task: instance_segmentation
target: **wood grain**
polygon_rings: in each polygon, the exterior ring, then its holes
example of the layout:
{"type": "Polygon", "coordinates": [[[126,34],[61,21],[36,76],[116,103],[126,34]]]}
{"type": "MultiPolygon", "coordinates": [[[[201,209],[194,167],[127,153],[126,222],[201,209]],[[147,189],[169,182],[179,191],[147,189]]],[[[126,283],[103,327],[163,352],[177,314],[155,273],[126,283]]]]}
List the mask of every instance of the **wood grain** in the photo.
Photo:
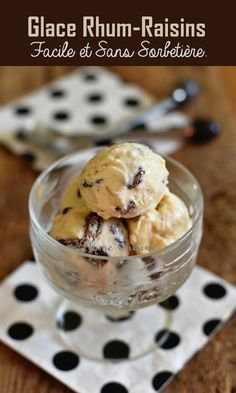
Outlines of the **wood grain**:
{"type": "MultiPolygon", "coordinates": [[[[187,144],[175,154],[176,158],[188,167],[197,177],[202,187],[205,200],[205,218],[204,235],[199,256],[198,263],[226,279],[232,283],[236,283],[236,216],[235,212],[236,184],[236,67],[111,67],[126,79],[139,84],[160,97],[164,97],[177,79],[189,77],[197,79],[202,84],[202,92],[199,98],[189,106],[188,113],[193,116],[202,115],[218,119],[222,123],[223,133],[219,138],[206,145],[195,145],[187,144]]],[[[28,224],[27,201],[30,188],[36,175],[23,160],[0,148],[0,215],[1,219],[0,230],[0,280],[11,272],[26,258],[30,257],[32,253],[28,233],[28,224]]],[[[236,318],[232,319],[219,331],[206,347],[193,358],[166,389],[166,393],[236,393],[236,318]]],[[[0,393],[31,393],[35,390],[39,393],[67,393],[71,391],[4,345],[0,343],[0,393]]],[[[0,67],[0,104],[6,103],[70,71],[71,67],[0,67]]]]}

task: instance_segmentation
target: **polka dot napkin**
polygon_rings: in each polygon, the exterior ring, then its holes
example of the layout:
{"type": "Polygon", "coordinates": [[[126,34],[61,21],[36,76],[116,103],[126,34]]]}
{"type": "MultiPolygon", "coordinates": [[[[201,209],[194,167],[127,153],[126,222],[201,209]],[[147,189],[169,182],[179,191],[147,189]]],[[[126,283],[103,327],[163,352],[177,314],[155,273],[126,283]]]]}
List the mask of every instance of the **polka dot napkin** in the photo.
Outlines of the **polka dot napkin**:
{"type": "MultiPolygon", "coordinates": [[[[10,104],[0,108],[0,143],[16,154],[20,155],[29,161],[35,169],[42,170],[61,156],[84,147],[88,147],[88,142],[92,147],[94,138],[98,136],[106,138],[106,133],[110,127],[132,118],[154,103],[156,99],[143,89],[137,86],[124,81],[116,74],[101,67],[83,67],[10,104]],[[80,138],[75,141],[75,137],[80,138]]],[[[175,139],[162,138],[158,140],[150,139],[159,153],[166,154],[179,148],[181,142],[175,139]]],[[[173,113],[144,126],[148,137],[141,138],[141,142],[145,142],[145,139],[150,138],[152,130],[169,128],[173,123],[173,113]]],[[[176,112],[173,124],[184,122],[181,112],[176,112]]]]}
{"type": "Polygon", "coordinates": [[[219,277],[199,267],[195,267],[190,277],[174,296],[160,304],[136,311],[128,317],[117,322],[100,314],[98,323],[102,323],[105,328],[110,324],[118,324],[125,327],[122,339],[115,337],[106,342],[106,337],[97,333],[96,340],[96,349],[105,360],[123,357],[127,357],[139,347],[140,343],[129,338],[129,333],[137,326],[139,318],[153,319],[158,321],[161,312],[169,313],[172,320],[170,330],[158,330],[158,325],[147,323],[147,328],[143,335],[156,344],[156,349],[143,357],[136,360],[119,362],[106,361],[102,362],[91,361],[81,356],[72,349],[66,346],[60,337],[59,332],[63,328],[65,335],[78,334],[80,343],[84,343],[88,326],[91,321],[90,311],[81,307],[80,311],[65,310],[64,326],[60,326],[56,321],[55,314],[62,299],[49,287],[41,276],[35,263],[31,261],[26,261],[0,285],[0,298],[5,300],[0,303],[0,339],[9,346],[49,373],[76,392],[83,393],[150,393],[160,391],[166,386],[191,357],[204,346],[212,335],[232,313],[236,303],[236,291],[234,287],[219,277]],[[159,340],[167,334],[167,339],[159,340]]]}

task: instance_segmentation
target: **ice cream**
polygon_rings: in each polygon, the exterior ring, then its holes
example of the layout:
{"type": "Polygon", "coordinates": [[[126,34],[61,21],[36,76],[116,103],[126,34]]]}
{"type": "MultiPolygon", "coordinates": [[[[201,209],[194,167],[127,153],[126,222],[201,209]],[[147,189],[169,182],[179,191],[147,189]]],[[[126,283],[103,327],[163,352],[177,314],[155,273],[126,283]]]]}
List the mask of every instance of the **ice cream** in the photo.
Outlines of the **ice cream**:
{"type": "Polygon", "coordinates": [[[92,255],[125,257],[131,254],[144,254],[165,247],[180,238],[191,227],[191,221],[185,204],[174,194],[169,191],[167,184],[168,172],[165,165],[165,160],[146,146],[135,143],[125,143],[109,146],[100,151],[90,160],[82,171],[74,176],[65,189],[60,202],[60,211],[53,220],[50,235],[61,243],[69,247],[75,248],[92,255]]]}
{"type": "Polygon", "coordinates": [[[144,254],[156,249],[159,249],[165,247],[178,239],[190,228],[191,224],[187,208],[180,198],[178,198],[175,194],[168,192],[161,200],[156,209],[151,209],[144,214],[128,221],[128,227],[130,238],[131,247],[136,254],[144,254]]]}
{"type": "Polygon", "coordinates": [[[82,197],[79,189],[80,177],[79,175],[75,175],[69,183],[65,190],[63,194],[60,202],[60,206],[62,210],[68,208],[76,208],[76,210],[79,214],[79,212],[83,215],[87,214],[92,211],[87,207],[87,206],[83,198],[82,197]]]}
{"type": "Polygon", "coordinates": [[[129,255],[129,244],[128,233],[123,223],[116,218],[112,218],[106,221],[95,213],[82,213],[80,208],[67,207],[62,210],[62,212],[55,216],[50,233],[51,236],[66,246],[82,250],[80,251],[94,255],[105,256],[118,256],[123,257],[129,255]]]}
{"type": "Polygon", "coordinates": [[[148,147],[144,145],[133,143],[125,143],[121,144],[115,144],[109,147],[104,148],[89,161],[82,172],[79,178],[79,190],[89,209],[105,219],[112,217],[132,218],[145,213],[149,210],[155,208],[160,201],[167,190],[167,182],[168,172],[165,165],[165,161],[162,157],[155,153],[148,147]]]}

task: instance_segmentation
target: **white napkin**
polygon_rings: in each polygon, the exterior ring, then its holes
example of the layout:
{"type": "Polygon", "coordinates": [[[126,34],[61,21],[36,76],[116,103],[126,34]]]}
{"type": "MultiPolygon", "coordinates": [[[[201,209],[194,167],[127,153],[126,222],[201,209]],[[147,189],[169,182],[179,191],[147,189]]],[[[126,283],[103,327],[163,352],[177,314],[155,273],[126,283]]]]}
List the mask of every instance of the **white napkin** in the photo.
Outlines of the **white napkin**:
{"type": "MultiPolygon", "coordinates": [[[[16,154],[25,157],[35,169],[40,170],[44,169],[56,159],[63,146],[68,146],[74,149],[74,143],[70,138],[71,134],[87,137],[94,133],[100,135],[104,133],[104,137],[107,128],[128,118],[138,113],[156,101],[154,97],[138,86],[124,81],[116,74],[101,67],[83,67],[51,83],[36,91],[0,108],[0,143],[16,154]],[[52,142],[55,150],[51,150],[45,145],[34,145],[32,137],[42,139],[43,130],[56,130],[61,139],[56,145],[52,142]],[[37,136],[33,133],[37,129],[37,136]]],[[[176,124],[184,125],[187,119],[180,112],[176,112],[159,119],[148,126],[146,130],[148,142],[152,144],[155,150],[162,154],[168,154],[178,149],[182,144],[181,140],[158,138],[154,138],[149,131],[159,129],[163,130],[176,124]]],[[[141,138],[140,142],[145,142],[145,138],[141,138]]],[[[74,150],[80,150],[78,145],[74,150]]],[[[83,147],[83,141],[80,146],[83,147]]]]}
{"type": "MultiPolygon", "coordinates": [[[[187,281],[178,291],[169,304],[169,312],[173,318],[170,329],[171,336],[167,343],[147,355],[135,360],[116,363],[91,361],[79,355],[65,345],[58,333],[58,329],[55,322],[55,314],[61,299],[46,283],[40,275],[35,263],[28,261],[23,264],[3,282],[0,288],[0,339],[5,343],[56,378],[76,392],[83,393],[145,393],[160,391],[186,363],[189,359],[207,343],[214,330],[220,326],[230,317],[236,304],[236,291],[234,287],[219,277],[197,266],[187,281]]],[[[126,325],[123,331],[128,333],[123,337],[132,352],[140,343],[128,339],[139,318],[149,320],[159,316],[166,304],[153,306],[135,312],[131,319],[118,323],[126,325]]],[[[85,339],[86,325],[91,318],[88,310],[81,308],[80,313],[80,323],[76,330],[82,343],[85,339]]],[[[158,333],[154,326],[147,324],[146,331],[144,335],[153,339],[158,333]]],[[[104,333],[100,336],[98,331],[96,338],[97,346],[96,350],[102,352],[104,345],[104,333]]],[[[107,324],[114,323],[106,319],[107,324]]]]}

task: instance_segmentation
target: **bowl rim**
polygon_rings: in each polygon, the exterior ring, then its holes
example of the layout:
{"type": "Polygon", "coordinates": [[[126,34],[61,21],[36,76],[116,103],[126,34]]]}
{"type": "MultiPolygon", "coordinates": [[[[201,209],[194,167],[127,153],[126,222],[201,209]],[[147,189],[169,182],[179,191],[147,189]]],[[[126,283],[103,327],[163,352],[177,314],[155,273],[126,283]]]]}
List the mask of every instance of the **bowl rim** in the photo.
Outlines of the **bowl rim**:
{"type": "Polygon", "coordinates": [[[180,246],[190,237],[202,216],[204,204],[203,195],[201,187],[194,175],[182,164],[178,161],[168,156],[157,153],[167,161],[174,165],[190,177],[193,184],[197,187],[199,198],[199,208],[195,215],[190,228],[177,240],[163,248],[153,250],[147,253],[124,256],[102,256],[86,253],[74,248],[69,248],[50,236],[47,232],[40,224],[35,214],[33,204],[34,195],[38,186],[45,177],[58,166],[63,167],[63,163],[76,156],[86,154],[92,151],[96,152],[104,148],[105,146],[100,147],[96,147],[85,148],[62,157],[54,162],[44,170],[42,172],[35,180],[31,188],[28,201],[28,206],[30,218],[30,225],[33,223],[37,229],[47,242],[63,252],[67,252],[87,258],[110,261],[130,260],[139,258],[152,257],[154,254],[156,259],[176,249],[180,246]]]}

